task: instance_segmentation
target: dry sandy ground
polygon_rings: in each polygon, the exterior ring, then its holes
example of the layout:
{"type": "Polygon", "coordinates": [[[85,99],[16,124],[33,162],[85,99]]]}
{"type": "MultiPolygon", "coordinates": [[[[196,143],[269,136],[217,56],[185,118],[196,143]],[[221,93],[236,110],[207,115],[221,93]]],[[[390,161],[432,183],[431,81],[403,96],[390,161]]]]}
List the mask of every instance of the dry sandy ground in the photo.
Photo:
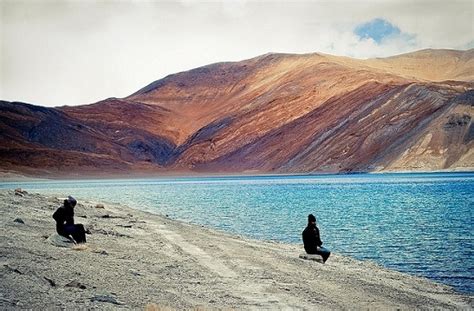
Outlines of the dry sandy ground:
{"type": "Polygon", "coordinates": [[[84,224],[91,230],[86,249],[61,248],[52,244],[49,237],[55,233],[54,222],[51,216],[60,203],[59,199],[35,194],[15,195],[13,191],[0,190],[0,278],[0,310],[19,309],[131,309],[142,310],[154,303],[160,308],[189,309],[325,309],[414,309],[473,309],[472,297],[459,294],[447,287],[424,279],[384,269],[372,263],[358,261],[334,254],[326,264],[299,259],[302,246],[251,240],[176,221],[123,206],[114,206],[105,204],[105,208],[95,208],[97,202],[80,202],[76,209],[76,221],[84,224]],[[20,224],[16,218],[20,218],[25,222],[20,224]]]}

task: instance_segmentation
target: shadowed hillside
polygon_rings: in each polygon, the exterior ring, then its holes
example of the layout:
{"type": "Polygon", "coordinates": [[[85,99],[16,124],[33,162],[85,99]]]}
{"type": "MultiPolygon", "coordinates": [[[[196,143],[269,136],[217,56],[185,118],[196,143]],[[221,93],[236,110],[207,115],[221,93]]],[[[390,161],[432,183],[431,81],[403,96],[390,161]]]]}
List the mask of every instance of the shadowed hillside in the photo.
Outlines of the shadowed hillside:
{"type": "Polygon", "coordinates": [[[100,173],[124,174],[131,172],[147,173],[169,171],[280,173],[341,172],[395,170],[471,169],[474,165],[473,145],[474,51],[424,50],[382,59],[360,60],[321,54],[292,55],[288,54],[268,54],[240,62],[215,64],[172,75],[154,82],[124,99],[112,98],[90,105],[72,107],[46,108],[17,103],[2,102],[0,106],[1,148],[2,168],[36,174],[70,172],[95,174],[100,173]]]}

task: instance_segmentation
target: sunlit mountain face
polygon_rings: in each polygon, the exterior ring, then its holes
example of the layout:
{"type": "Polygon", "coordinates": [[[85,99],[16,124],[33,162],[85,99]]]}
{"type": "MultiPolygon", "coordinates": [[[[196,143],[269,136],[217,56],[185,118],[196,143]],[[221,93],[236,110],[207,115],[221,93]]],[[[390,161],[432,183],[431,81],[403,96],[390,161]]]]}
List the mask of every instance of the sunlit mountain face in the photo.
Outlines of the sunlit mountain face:
{"type": "Polygon", "coordinates": [[[436,50],[424,50],[392,57],[363,60],[320,54],[268,54],[240,62],[214,64],[175,74],[154,82],[125,98],[111,98],[89,105],[69,107],[47,108],[15,102],[0,102],[0,168],[33,175],[61,175],[152,174],[164,172],[231,173],[285,173],[394,171],[417,170],[468,170],[474,167],[473,141],[474,133],[472,124],[474,95],[474,51],[436,50]]]}

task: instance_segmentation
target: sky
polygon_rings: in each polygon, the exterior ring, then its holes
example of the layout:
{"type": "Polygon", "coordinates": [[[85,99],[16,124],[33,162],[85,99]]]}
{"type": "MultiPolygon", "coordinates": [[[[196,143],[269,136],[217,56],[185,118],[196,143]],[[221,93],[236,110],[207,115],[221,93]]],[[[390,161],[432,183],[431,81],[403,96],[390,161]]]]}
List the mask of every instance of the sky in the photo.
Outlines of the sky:
{"type": "Polygon", "coordinates": [[[384,57],[429,48],[474,49],[474,0],[429,1],[425,0],[305,1],[247,1],[241,0],[201,1],[185,0],[181,1],[43,0],[0,0],[0,100],[21,101],[43,106],[55,106],[89,104],[110,97],[125,97],[154,81],[174,73],[221,61],[238,61],[271,52],[296,53],[310,53],[317,52],[361,58],[384,57]]]}

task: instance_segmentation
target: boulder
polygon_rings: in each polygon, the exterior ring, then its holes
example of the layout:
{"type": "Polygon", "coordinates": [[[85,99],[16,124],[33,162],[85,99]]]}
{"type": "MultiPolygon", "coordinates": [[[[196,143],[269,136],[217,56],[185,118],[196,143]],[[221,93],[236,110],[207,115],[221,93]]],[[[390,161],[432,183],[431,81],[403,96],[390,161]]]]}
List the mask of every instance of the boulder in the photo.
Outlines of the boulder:
{"type": "Polygon", "coordinates": [[[299,258],[307,260],[311,260],[316,261],[322,263],[323,263],[323,259],[321,255],[315,254],[308,254],[304,253],[299,255],[299,258]]]}
{"type": "Polygon", "coordinates": [[[75,245],[73,241],[72,240],[62,236],[58,234],[54,234],[50,236],[49,236],[48,240],[51,244],[55,246],[60,247],[70,248],[75,245]]]}

